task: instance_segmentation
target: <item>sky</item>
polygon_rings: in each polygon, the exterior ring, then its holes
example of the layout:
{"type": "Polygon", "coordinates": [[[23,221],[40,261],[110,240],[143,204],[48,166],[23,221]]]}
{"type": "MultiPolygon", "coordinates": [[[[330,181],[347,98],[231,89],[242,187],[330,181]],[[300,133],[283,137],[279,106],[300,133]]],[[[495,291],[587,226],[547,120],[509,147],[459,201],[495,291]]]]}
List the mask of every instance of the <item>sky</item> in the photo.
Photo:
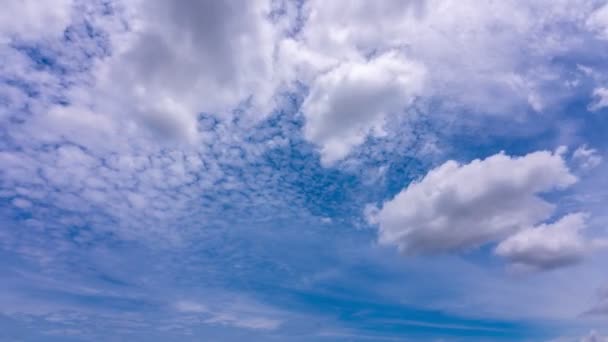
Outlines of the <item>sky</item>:
{"type": "Polygon", "coordinates": [[[608,1],[536,0],[532,1],[450,0],[294,0],[215,1],[199,0],[0,0],[0,195],[0,341],[481,341],[608,342],[608,213],[608,138],[608,1]]]}

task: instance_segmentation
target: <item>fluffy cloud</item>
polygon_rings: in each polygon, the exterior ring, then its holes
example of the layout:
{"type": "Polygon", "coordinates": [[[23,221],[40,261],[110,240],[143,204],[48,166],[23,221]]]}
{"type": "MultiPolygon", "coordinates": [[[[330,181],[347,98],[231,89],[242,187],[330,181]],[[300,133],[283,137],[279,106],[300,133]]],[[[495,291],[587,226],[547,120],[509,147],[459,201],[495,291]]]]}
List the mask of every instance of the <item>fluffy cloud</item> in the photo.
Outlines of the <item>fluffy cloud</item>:
{"type": "Polygon", "coordinates": [[[412,183],[393,198],[383,204],[381,208],[371,215],[371,220],[378,224],[380,243],[396,245],[405,253],[438,253],[466,249],[502,239],[520,230],[534,225],[548,218],[553,211],[554,206],[538,195],[572,185],[577,179],[571,174],[561,155],[542,150],[521,157],[512,157],[500,153],[482,160],[475,160],[467,164],[460,164],[454,161],[449,161],[428,172],[421,180],[412,183]]]}
{"type": "Polygon", "coordinates": [[[535,269],[552,269],[576,263],[582,260],[585,254],[591,247],[581,234],[582,229],[586,229],[585,214],[578,213],[565,216],[555,223],[547,224],[542,224],[536,227],[532,227],[521,230],[500,243],[496,248],[496,254],[507,259],[515,265],[535,269]]]}
{"type": "Polygon", "coordinates": [[[253,1],[244,3],[232,1],[213,2],[188,1],[176,3],[171,1],[139,2],[131,8],[133,29],[113,38],[115,51],[111,58],[100,64],[97,74],[99,85],[98,93],[107,95],[95,106],[109,113],[115,113],[119,116],[126,111],[135,121],[161,137],[179,139],[192,142],[197,138],[197,119],[200,112],[226,115],[242,105],[253,106],[256,115],[262,116],[271,109],[275,88],[272,76],[275,30],[268,17],[271,9],[269,1],[253,1]]]}
{"type": "MultiPolygon", "coordinates": [[[[448,113],[455,108],[463,108],[470,113],[514,116],[522,117],[529,111],[545,111],[573,90],[559,65],[546,64],[547,60],[579,51],[586,40],[565,34],[559,28],[567,25],[583,38],[591,28],[584,22],[594,11],[593,3],[585,3],[574,9],[565,1],[544,1],[524,4],[511,1],[490,2],[438,0],[424,1],[386,1],[380,2],[352,1],[346,6],[339,1],[330,3],[312,0],[305,3],[302,10],[302,25],[297,28],[295,36],[281,46],[298,52],[287,54],[291,61],[296,60],[292,68],[301,72],[291,75],[311,85],[312,91],[306,101],[315,105],[303,108],[307,119],[312,122],[305,127],[305,134],[308,140],[319,146],[323,160],[329,162],[343,158],[369,135],[376,135],[383,115],[377,114],[391,105],[393,112],[403,111],[413,91],[424,99],[438,99],[448,113]],[[391,96],[388,90],[403,87],[391,82],[382,88],[367,89],[360,83],[355,90],[341,75],[361,66],[360,61],[397,50],[420,70],[425,70],[425,87],[415,86],[418,75],[408,82],[409,93],[394,91],[391,96]],[[350,99],[351,106],[345,106],[337,97],[347,89],[357,91],[365,90],[369,92],[360,111],[352,108],[359,105],[353,95],[350,99]],[[325,100],[318,95],[319,90],[329,94],[325,100]],[[333,102],[336,107],[328,109],[333,102]],[[328,68],[334,69],[326,74],[328,68]]],[[[381,69],[375,79],[380,79],[383,73],[381,69]]],[[[366,67],[372,69],[373,60],[366,67]]]]}
{"type": "MultiPolygon", "coordinates": [[[[132,223],[142,206],[155,205],[149,217],[161,217],[175,209],[168,190],[197,181],[200,188],[181,192],[185,202],[223,177],[218,157],[235,162],[229,155],[235,150],[246,150],[239,157],[252,161],[267,147],[246,144],[248,113],[259,119],[274,106],[274,97],[285,86],[300,82],[309,87],[299,112],[304,114],[303,136],[318,147],[325,166],[346,157],[353,149],[364,143],[367,137],[385,135],[385,123],[394,115],[401,115],[414,98],[442,98],[489,111],[514,107],[501,101],[527,102],[534,76],[521,70],[522,60],[553,55],[572,46],[559,35],[559,45],[538,44],[536,19],[540,7],[515,5],[509,2],[481,4],[471,2],[429,1],[371,3],[363,1],[347,6],[309,1],[301,7],[277,1],[202,3],[195,1],[175,3],[169,1],[74,4],[68,1],[49,9],[27,3],[18,10],[39,17],[50,16],[48,30],[21,28],[15,22],[1,27],[14,44],[0,48],[7,61],[0,70],[10,82],[1,84],[0,95],[7,103],[0,111],[3,136],[12,146],[1,152],[3,183],[12,200],[19,195],[14,188],[33,189],[53,198],[53,203],[67,207],[77,204],[91,209],[98,205],[132,223]],[[210,134],[200,113],[210,112],[215,126],[210,134]],[[523,46],[538,45],[533,54],[520,55],[523,46]],[[184,145],[167,142],[167,138],[186,141],[184,145]],[[237,124],[230,113],[240,108],[237,124]],[[31,46],[24,43],[33,37],[40,39],[31,46]],[[509,19],[496,13],[512,13],[509,19]]],[[[490,224],[493,233],[484,232],[480,238],[473,231],[453,246],[446,242],[442,250],[472,245],[516,227],[543,218],[551,206],[536,196],[527,196],[533,209],[514,208],[523,212],[522,222],[490,224]]],[[[563,2],[551,2],[541,13],[547,13],[544,29],[551,30],[553,21],[575,22],[591,13],[588,5],[566,12],[563,2]]],[[[26,198],[32,205],[36,208],[36,198],[26,198]]]]}
{"type": "Polygon", "coordinates": [[[345,157],[353,146],[361,144],[368,134],[382,135],[384,122],[386,115],[399,113],[410,103],[415,95],[420,92],[423,84],[425,71],[421,65],[410,61],[396,52],[390,52],[366,61],[344,63],[316,79],[302,108],[306,119],[304,130],[305,137],[321,147],[321,159],[326,165],[345,157]]]}
{"type": "MultiPolygon", "coordinates": [[[[5,62],[0,67],[0,140],[0,195],[8,200],[9,208],[27,211],[32,217],[31,224],[41,220],[48,226],[65,226],[65,215],[73,214],[74,225],[90,225],[97,230],[110,229],[122,237],[165,235],[165,241],[172,241],[176,234],[166,220],[191,218],[187,204],[206,189],[236,188],[239,180],[225,181],[223,168],[255,158],[266,148],[266,133],[250,132],[242,114],[238,123],[233,122],[230,113],[241,107],[255,108],[254,117],[272,107],[274,89],[269,76],[275,35],[268,13],[272,7],[265,1],[238,4],[234,2],[211,3],[194,1],[175,4],[169,1],[153,2],[64,2],[55,2],[51,7],[26,1],[15,8],[14,17],[53,17],[53,24],[40,31],[30,27],[22,28],[2,21],[0,34],[12,43],[0,45],[0,55],[5,62]],[[243,143],[246,135],[256,136],[255,142],[243,143]],[[155,223],[147,225],[141,223],[148,219],[155,223]]],[[[21,2],[8,1],[11,6],[21,2]]]]}
{"type": "MultiPolygon", "coordinates": [[[[602,9],[595,10],[592,2],[582,4],[574,10],[564,1],[545,1],[527,4],[506,1],[485,3],[445,0],[420,1],[350,2],[348,6],[338,1],[329,4],[313,0],[299,6],[291,1],[264,1],[211,3],[195,1],[115,2],[84,6],[67,1],[54,2],[50,8],[28,1],[14,11],[32,20],[2,20],[4,37],[39,38],[52,32],[58,36],[84,14],[88,25],[93,24],[104,42],[90,43],[85,29],[82,37],[69,41],[98,49],[105,44],[103,59],[87,51],[86,56],[96,56],[94,61],[71,60],[67,65],[93,64],[89,75],[80,75],[78,80],[87,84],[74,87],[74,81],[54,84],[70,104],[93,121],[108,120],[116,127],[111,132],[116,136],[150,136],[151,140],[177,140],[192,143],[200,142],[199,113],[210,113],[227,118],[237,110],[241,119],[258,120],[276,108],[276,95],[302,84],[310,89],[301,109],[305,116],[304,136],[319,148],[325,165],[344,158],[368,137],[382,135],[382,126],[389,114],[401,114],[415,96],[445,104],[450,108],[465,106],[467,112],[518,115],[530,110],[541,111],[563,96],[551,96],[566,90],[555,88],[562,80],[561,68],[545,61],[578,51],[586,40],[571,37],[596,31],[602,9]],[[567,23],[576,34],[566,35],[558,28],[567,23]],[[44,23],[37,27],[20,27],[25,23],[44,23]],[[350,90],[355,96],[344,96],[350,90]],[[98,12],[89,9],[98,5],[98,12]],[[64,84],[73,86],[62,90],[64,84]]],[[[24,97],[19,88],[9,87],[2,95],[15,99],[24,97]]],[[[34,74],[38,78],[54,77],[43,72],[34,74]]],[[[70,116],[81,125],[84,120],[70,116]]],[[[58,51],[73,51],[58,46],[58,51]]]]}

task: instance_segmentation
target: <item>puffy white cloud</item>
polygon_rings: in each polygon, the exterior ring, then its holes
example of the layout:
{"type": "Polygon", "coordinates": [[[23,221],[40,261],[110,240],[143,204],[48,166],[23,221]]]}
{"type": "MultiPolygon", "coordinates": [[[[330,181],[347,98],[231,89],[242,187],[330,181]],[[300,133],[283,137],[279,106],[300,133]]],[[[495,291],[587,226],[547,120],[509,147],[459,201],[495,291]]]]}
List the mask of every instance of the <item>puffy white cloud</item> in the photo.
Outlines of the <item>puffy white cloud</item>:
{"type": "MultiPolygon", "coordinates": [[[[463,107],[470,113],[516,116],[523,117],[527,111],[543,111],[561,100],[570,89],[557,89],[557,84],[567,84],[560,81],[562,70],[545,62],[549,59],[579,50],[584,41],[559,29],[566,23],[582,36],[588,30],[584,23],[594,8],[591,2],[581,4],[575,9],[566,1],[544,1],[524,4],[512,1],[487,2],[442,0],[416,1],[350,1],[346,7],[341,1],[327,2],[312,0],[303,5],[303,23],[293,38],[282,43],[282,50],[293,64],[291,78],[296,77],[308,84],[315,90],[320,89],[330,94],[327,101],[349,87],[341,82],[329,80],[359,64],[360,60],[397,50],[409,60],[416,63],[418,69],[425,69],[425,87],[415,89],[423,99],[438,99],[448,112],[463,107]]],[[[352,118],[343,129],[338,129],[328,122],[327,134],[315,134],[318,123],[305,127],[306,138],[318,145],[326,162],[341,159],[369,135],[375,135],[380,116],[374,111],[368,111],[365,117],[352,118]]],[[[313,111],[308,117],[326,118],[352,116],[352,106],[347,106],[344,113],[337,113],[341,108],[337,107],[332,111],[313,111]],[[321,115],[317,112],[334,114],[321,115]]],[[[368,96],[364,108],[383,108],[387,98],[368,96]]],[[[407,105],[403,95],[392,95],[401,98],[387,101],[402,109],[407,105]]],[[[306,100],[315,103],[319,102],[319,95],[313,91],[306,100]]]]}
{"type": "MultiPolygon", "coordinates": [[[[277,37],[270,16],[270,1],[216,3],[195,1],[175,3],[168,1],[144,2],[92,1],[76,3],[70,15],[55,19],[45,32],[23,28],[32,35],[22,34],[3,21],[0,26],[16,44],[0,44],[0,59],[7,60],[0,67],[3,82],[0,86],[0,137],[4,143],[0,153],[0,192],[16,207],[23,207],[50,226],[59,221],[57,217],[44,217],[40,204],[51,203],[55,213],[74,213],[95,229],[111,229],[123,238],[163,235],[171,242],[177,234],[168,222],[193,217],[189,201],[210,189],[240,186],[240,179],[223,180],[225,164],[242,165],[260,155],[266,147],[265,133],[257,134],[247,130],[252,124],[240,115],[238,124],[229,116],[235,109],[248,107],[250,116],[262,116],[272,106],[275,91],[271,65],[277,37]],[[212,127],[201,127],[201,111],[214,115],[212,127]],[[245,143],[244,136],[258,137],[257,142],[245,143]],[[27,209],[21,199],[32,203],[27,209]],[[28,193],[21,194],[15,189],[25,189],[28,193]],[[111,228],[107,224],[108,219],[114,221],[111,228]],[[238,148],[239,155],[229,154],[238,148]],[[33,191],[41,195],[34,199],[33,191]]],[[[17,16],[35,3],[8,1],[17,16]]],[[[36,3],[41,15],[48,6],[36,3]]],[[[62,1],[48,5],[60,7],[62,1]]]]}
{"type": "Polygon", "coordinates": [[[149,129],[157,136],[180,139],[193,142],[197,137],[197,117],[202,112],[223,115],[229,114],[239,106],[252,106],[256,116],[262,116],[271,109],[275,88],[272,72],[274,47],[277,39],[275,28],[268,17],[271,9],[269,1],[253,1],[244,3],[233,1],[212,2],[190,1],[177,2],[163,0],[152,2],[137,2],[130,11],[132,30],[113,36],[115,51],[111,58],[100,63],[96,75],[99,85],[97,92],[106,95],[94,104],[104,112],[115,113],[119,117],[126,112],[139,124],[149,129]]]}
{"type": "MultiPolygon", "coordinates": [[[[579,48],[581,39],[571,38],[558,29],[560,23],[567,23],[579,30],[595,22],[592,3],[580,4],[575,10],[565,1],[542,1],[538,3],[455,1],[451,0],[370,2],[362,1],[324,3],[316,0],[306,1],[301,8],[290,2],[258,0],[246,2],[154,1],[111,2],[112,15],[94,15],[66,0],[47,6],[32,2],[7,1],[7,5],[32,20],[2,20],[5,32],[61,32],[74,19],[83,16],[106,31],[109,55],[94,61],[90,83],[67,90],[68,100],[76,108],[65,111],[82,111],[87,118],[115,127],[108,132],[116,136],[151,136],[152,140],[175,139],[192,143],[201,140],[198,115],[202,112],[228,116],[236,109],[243,109],[248,119],[259,119],[274,108],[277,94],[295,84],[304,84],[311,90],[302,109],[306,117],[304,136],[319,147],[325,165],[341,159],[370,135],[379,135],[387,114],[401,113],[415,95],[457,106],[467,106],[472,112],[517,115],[529,108],[541,111],[559,96],[544,97],[544,83],[558,84],[559,72],[547,65],[546,60],[579,48]],[[25,23],[40,23],[41,28],[19,27],[25,23]],[[353,92],[348,101],[343,100],[347,91],[353,92]]],[[[25,101],[19,89],[8,87],[3,95],[18,101],[25,101]]],[[[84,124],[78,115],[65,115],[65,126],[84,124]]],[[[70,136],[87,137],[88,133],[71,131],[70,136]]],[[[62,114],[42,120],[57,122],[62,114]]],[[[90,129],[89,134],[97,139],[100,134],[90,129]]],[[[35,73],[39,77],[48,77],[43,73],[35,73]]]]}
{"type": "Polygon", "coordinates": [[[586,226],[586,215],[582,213],[577,213],[564,216],[556,222],[523,229],[501,242],[496,248],[496,254],[507,259],[515,265],[533,269],[552,269],[576,263],[582,260],[591,247],[589,242],[585,240],[581,232],[586,226]]]}
{"type": "Polygon", "coordinates": [[[398,48],[405,50],[409,57],[426,65],[434,87],[428,89],[429,95],[439,94],[478,110],[498,113],[507,108],[516,108],[532,100],[537,104],[544,100],[537,87],[541,78],[552,77],[552,71],[545,69],[542,61],[549,56],[561,53],[573,47],[576,41],[557,29],[559,23],[568,22],[575,27],[590,14],[593,8],[591,3],[583,3],[574,10],[567,1],[543,1],[523,4],[515,1],[488,2],[444,0],[416,1],[385,1],[381,3],[365,1],[350,1],[348,7],[338,1],[330,4],[314,0],[307,3],[307,22],[300,35],[310,49],[333,57],[339,60],[350,60],[358,56],[398,48]],[[541,68],[534,70],[524,66],[532,60],[538,61],[541,68]]]}
{"type": "Polygon", "coordinates": [[[602,157],[598,153],[597,149],[588,148],[585,144],[575,150],[572,156],[573,161],[577,163],[582,170],[587,170],[592,169],[598,166],[602,161],[602,157]]]}
{"type": "Polygon", "coordinates": [[[400,113],[410,103],[415,95],[420,92],[423,85],[425,72],[424,67],[409,60],[396,52],[390,52],[366,61],[344,63],[317,78],[312,85],[309,95],[303,105],[302,110],[306,119],[304,134],[306,138],[321,147],[321,159],[323,163],[329,164],[346,156],[352,147],[363,143],[368,134],[382,135],[384,122],[387,115],[400,113]]]}
{"type": "Polygon", "coordinates": [[[570,172],[561,155],[545,151],[539,151],[520,157],[511,157],[501,153],[494,155],[483,160],[475,160],[467,164],[449,161],[431,170],[420,180],[410,184],[392,199],[384,203],[380,209],[370,215],[371,221],[378,224],[379,243],[397,245],[400,250],[406,253],[438,253],[466,249],[502,239],[520,230],[534,225],[548,218],[555,207],[539,196],[540,194],[567,187],[578,180],[570,172]]]}
{"type": "MultiPolygon", "coordinates": [[[[82,196],[94,203],[117,203],[111,210],[127,218],[135,214],[117,207],[163,206],[156,189],[188,184],[195,178],[209,187],[222,175],[208,150],[221,139],[227,145],[244,146],[239,132],[220,129],[230,125],[218,125],[219,134],[208,134],[199,127],[199,112],[229,113],[240,106],[249,107],[256,117],[273,107],[273,98],[282,86],[302,82],[310,89],[301,109],[305,117],[304,136],[320,148],[324,165],[343,158],[370,135],[385,135],[383,127],[389,116],[402,113],[415,96],[441,96],[457,102],[467,102],[489,111],[498,108],[514,94],[527,103],[531,81],[520,73],[523,46],[537,44],[540,55],[549,55],[568,44],[538,45],[536,38],[538,8],[505,2],[482,4],[467,1],[353,2],[350,7],[336,1],[326,5],[313,0],[305,3],[301,14],[291,3],[284,17],[273,14],[280,2],[265,1],[208,3],[196,1],[112,2],[109,15],[102,6],[89,12],[67,1],[54,3],[52,9],[37,3],[35,16],[53,18],[47,29],[21,28],[3,21],[4,32],[59,33],[69,26],[94,33],[54,41],[46,38],[35,47],[62,66],[71,65],[75,69],[60,73],[47,66],[38,65],[22,52],[5,45],[0,52],[11,58],[0,71],[27,86],[2,85],[0,90],[9,100],[11,107],[0,110],[7,134],[18,150],[1,152],[0,163],[14,167],[2,171],[8,188],[21,182],[44,189],[63,186],[66,194],[82,196]],[[204,146],[197,144],[187,146],[168,144],[158,137],[178,138],[191,142],[202,142],[204,146]],[[188,169],[186,158],[173,157],[174,148],[200,163],[188,169]],[[79,152],[100,162],[70,164],[79,152]],[[67,155],[62,144],[81,146],[67,155]],[[28,87],[40,92],[39,97],[27,96],[28,87]],[[121,189],[114,194],[107,189],[121,189]],[[499,13],[510,13],[508,19],[499,13]]],[[[542,10],[548,28],[557,19],[571,23],[587,13],[588,5],[567,12],[559,0],[542,10]]],[[[28,12],[32,3],[27,1],[18,10],[28,12]]]]}
{"type": "Polygon", "coordinates": [[[595,89],[594,89],[593,93],[594,101],[588,105],[588,109],[591,111],[597,111],[603,108],[608,107],[608,88],[603,87],[599,87],[595,89]]]}

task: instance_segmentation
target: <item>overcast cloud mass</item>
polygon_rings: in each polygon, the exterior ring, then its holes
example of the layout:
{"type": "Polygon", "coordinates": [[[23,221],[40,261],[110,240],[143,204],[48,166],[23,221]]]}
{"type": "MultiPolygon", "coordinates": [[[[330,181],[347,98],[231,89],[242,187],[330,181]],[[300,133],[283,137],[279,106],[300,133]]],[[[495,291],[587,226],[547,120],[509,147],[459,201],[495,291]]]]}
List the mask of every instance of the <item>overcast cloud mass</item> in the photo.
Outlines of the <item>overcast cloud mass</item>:
{"type": "Polygon", "coordinates": [[[296,0],[215,1],[207,0],[0,0],[0,341],[542,341],[587,342],[608,341],[608,213],[608,165],[608,1],[602,0],[475,1],[471,0],[344,1],[296,0]]]}

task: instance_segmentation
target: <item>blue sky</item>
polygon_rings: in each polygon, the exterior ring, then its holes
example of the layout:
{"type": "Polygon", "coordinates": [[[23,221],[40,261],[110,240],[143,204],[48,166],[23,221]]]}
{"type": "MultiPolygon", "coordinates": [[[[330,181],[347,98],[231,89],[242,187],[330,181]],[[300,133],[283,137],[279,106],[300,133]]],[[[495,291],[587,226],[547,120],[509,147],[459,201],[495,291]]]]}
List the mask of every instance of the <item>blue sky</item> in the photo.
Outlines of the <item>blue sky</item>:
{"type": "Polygon", "coordinates": [[[607,214],[608,84],[608,4],[604,0],[505,2],[433,0],[391,1],[153,1],[7,0],[0,21],[0,341],[494,341],[608,342],[607,214]]]}

